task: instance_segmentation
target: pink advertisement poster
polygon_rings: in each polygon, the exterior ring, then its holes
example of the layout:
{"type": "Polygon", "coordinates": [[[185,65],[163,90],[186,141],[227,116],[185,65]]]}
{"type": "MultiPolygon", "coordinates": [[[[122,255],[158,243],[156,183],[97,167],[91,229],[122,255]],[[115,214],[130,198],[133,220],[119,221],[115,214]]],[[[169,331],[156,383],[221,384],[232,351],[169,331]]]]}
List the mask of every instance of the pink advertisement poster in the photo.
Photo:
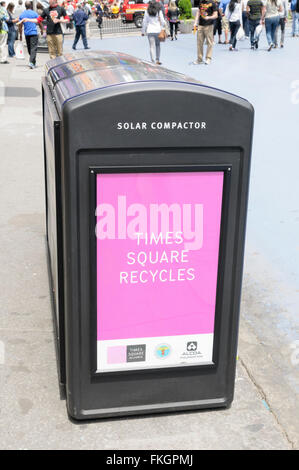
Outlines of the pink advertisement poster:
{"type": "Polygon", "coordinates": [[[224,172],[169,172],[165,173],[141,173],[97,174],[96,236],[97,242],[97,371],[102,372],[206,364],[212,362],[220,232],[224,172]]]}

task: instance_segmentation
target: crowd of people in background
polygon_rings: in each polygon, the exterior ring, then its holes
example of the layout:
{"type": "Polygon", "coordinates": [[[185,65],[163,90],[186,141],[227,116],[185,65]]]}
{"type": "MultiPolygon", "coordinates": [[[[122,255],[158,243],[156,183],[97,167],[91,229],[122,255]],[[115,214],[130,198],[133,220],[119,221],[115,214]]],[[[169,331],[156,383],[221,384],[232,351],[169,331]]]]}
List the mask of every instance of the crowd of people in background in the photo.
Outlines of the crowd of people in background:
{"type": "MultiPolygon", "coordinates": [[[[25,38],[29,57],[29,67],[33,69],[36,65],[36,57],[38,45],[38,30],[46,38],[51,59],[63,54],[63,35],[66,30],[76,29],[73,47],[74,51],[81,37],[85,49],[89,49],[88,42],[90,35],[90,24],[91,16],[95,15],[99,28],[104,18],[112,19],[118,18],[122,8],[122,2],[118,0],[96,0],[92,9],[88,1],[84,0],[65,1],[61,0],[49,0],[49,7],[45,9],[39,1],[34,12],[32,1],[18,0],[16,6],[13,2],[0,1],[0,64],[8,63],[7,59],[15,57],[15,40],[25,38]]],[[[268,52],[277,47],[284,48],[285,28],[288,18],[290,9],[292,17],[292,37],[299,37],[299,0],[199,0],[199,4],[194,22],[194,32],[197,32],[197,59],[192,63],[197,64],[210,64],[212,59],[213,47],[217,39],[219,44],[228,44],[230,51],[237,51],[237,42],[241,39],[249,39],[252,51],[258,49],[261,30],[265,27],[268,44],[268,52]],[[204,45],[206,45],[206,51],[204,55],[204,45]]],[[[171,41],[177,41],[180,21],[180,11],[179,0],[169,0],[168,9],[166,14],[163,0],[150,0],[143,18],[142,35],[147,35],[149,44],[150,56],[153,63],[160,64],[161,44],[163,40],[160,33],[166,30],[171,41]]]]}
{"type": "Polygon", "coordinates": [[[241,39],[250,39],[251,50],[257,50],[259,46],[259,39],[264,25],[265,27],[269,53],[274,48],[284,48],[285,28],[289,13],[289,7],[292,14],[292,37],[298,37],[299,0],[291,0],[290,4],[287,0],[227,0],[215,1],[201,0],[195,20],[194,27],[197,31],[197,48],[198,56],[194,64],[210,64],[212,57],[213,46],[215,42],[214,38],[218,33],[218,43],[229,44],[229,51],[237,51],[237,41],[241,39]],[[206,41],[207,47],[205,60],[203,59],[204,53],[203,47],[206,41]],[[224,42],[222,42],[222,35],[224,32],[224,42]]]}
{"type": "MultiPolygon", "coordinates": [[[[249,39],[251,50],[257,50],[259,46],[259,37],[265,25],[269,53],[274,48],[284,48],[285,28],[290,8],[292,16],[292,37],[299,37],[299,0],[242,0],[200,0],[195,19],[193,29],[197,34],[197,57],[193,65],[204,64],[209,65],[212,59],[212,55],[216,37],[218,34],[218,44],[229,44],[229,51],[237,51],[237,41],[243,39],[249,39]],[[204,45],[206,45],[206,51],[204,54],[204,45]],[[224,34],[224,41],[221,40],[224,34]]],[[[151,0],[144,17],[142,32],[143,35],[147,34],[149,43],[151,61],[161,65],[160,59],[161,51],[161,31],[166,28],[165,19],[165,11],[163,15],[159,0],[151,0]]],[[[177,39],[178,26],[180,17],[179,4],[174,0],[170,0],[167,15],[170,28],[170,40],[177,39]]]]}

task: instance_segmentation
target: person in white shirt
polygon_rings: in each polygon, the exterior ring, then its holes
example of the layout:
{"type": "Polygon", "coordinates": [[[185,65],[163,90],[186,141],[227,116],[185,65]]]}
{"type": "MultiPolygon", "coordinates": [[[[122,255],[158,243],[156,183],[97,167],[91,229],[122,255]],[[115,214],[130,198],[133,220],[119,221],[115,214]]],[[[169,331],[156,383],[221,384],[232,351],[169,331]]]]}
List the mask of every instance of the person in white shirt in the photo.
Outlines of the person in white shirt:
{"type": "Polygon", "coordinates": [[[83,10],[88,17],[88,19],[86,22],[86,35],[87,39],[90,39],[90,20],[92,13],[91,7],[88,2],[84,0],[82,4],[83,8],[83,10]]]}
{"type": "Polygon", "coordinates": [[[144,15],[142,27],[142,36],[147,34],[149,42],[150,50],[151,61],[156,64],[161,65],[160,58],[160,44],[159,35],[162,29],[165,29],[165,22],[162,11],[158,4],[155,0],[149,2],[148,8],[144,15]]]}
{"type": "Polygon", "coordinates": [[[276,28],[275,35],[275,48],[279,47],[278,46],[278,33],[279,29],[281,29],[280,46],[282,49],[284,46],[285,28],[288,16],[288,0],[282,0],[282,10],[283,11],[279,12],[280,18],[278,27],[276,28]]]}
{"type": "Polygon", "coordinates": [[[228,20],[229,20],[229,24],[231,33],[231,37],[230,41],[231,45],[229,49],[229,50],[234,51],[238,49],[236,49],[237,37],[237,33],[239,29],[242,24],[242,7],[241,2],[240,4],[238,0],[230,0],[230,2],[227,6],[225,11],[225,15],[228,20]]]}
{"type": "Polygon", "coordinates": [[[280,13],[283,10],[282,5],[282,0],[267,0],[266,5],[265,23],[267,40],[269,45],[268,52],[275,46],[275,33],[280,21],[280,13]]]}
{"type": "Polygon", "coordinates": [[[16,17],[18,17],[25,11],[25,7],[23,3],[23,0],[18,0],[18,2],[15,8],[14,13],[16,17]]]}

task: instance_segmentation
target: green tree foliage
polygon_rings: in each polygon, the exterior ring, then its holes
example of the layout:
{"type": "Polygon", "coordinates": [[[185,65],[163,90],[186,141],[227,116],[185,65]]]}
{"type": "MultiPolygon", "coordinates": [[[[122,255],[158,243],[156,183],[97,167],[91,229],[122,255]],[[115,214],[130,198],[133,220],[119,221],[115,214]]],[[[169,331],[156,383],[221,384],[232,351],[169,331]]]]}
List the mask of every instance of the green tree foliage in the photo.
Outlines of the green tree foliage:
{"type": "Polygon", "coordinates": [[[192,7],[191,0],[180,0],[179,2],[180,18],[183,19],[191,19],[192,17],[192,7]]]}

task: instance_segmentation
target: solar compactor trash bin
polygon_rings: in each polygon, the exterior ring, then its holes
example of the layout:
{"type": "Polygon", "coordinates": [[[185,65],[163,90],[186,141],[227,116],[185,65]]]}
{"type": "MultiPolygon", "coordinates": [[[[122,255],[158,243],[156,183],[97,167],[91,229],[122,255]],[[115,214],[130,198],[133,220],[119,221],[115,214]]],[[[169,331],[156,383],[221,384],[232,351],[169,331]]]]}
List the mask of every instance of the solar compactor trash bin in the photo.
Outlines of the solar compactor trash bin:
{"type": "Polygon", "coordinates": [[[48,63],[46,76],[43,82],[43,101],[47,229],[50,275],[53,292],[60,382],[65,388],[68,412],[74,419],[83,419],[230,406],[233,399],[244,244],[253,122],[253,108],[245,99],[205,86],[185,76],[153,65],[124,54],[102,51],[65,55],[48,63]]]}

